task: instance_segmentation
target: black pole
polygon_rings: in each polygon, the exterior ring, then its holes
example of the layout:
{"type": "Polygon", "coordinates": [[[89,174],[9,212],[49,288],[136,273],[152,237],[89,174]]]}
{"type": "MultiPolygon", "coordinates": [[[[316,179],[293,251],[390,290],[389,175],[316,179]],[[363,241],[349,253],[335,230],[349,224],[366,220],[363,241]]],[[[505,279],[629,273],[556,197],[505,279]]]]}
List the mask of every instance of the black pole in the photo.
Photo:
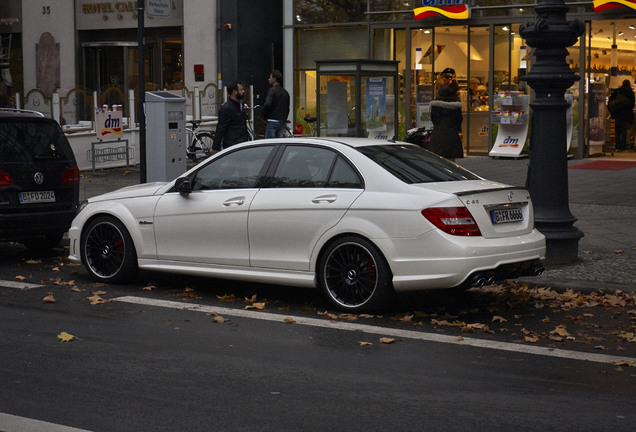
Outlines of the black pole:
{"type": "Polygon", "coordinates": [[[530,149],[530,161],[527,179],[527,183],[534,206],[536,228],[546,236],[546,264],[562,264],[574,262],[578,259],[578,242],[584,234],[573,225],[576,219],[571,213],[569,207],[566,132],[566,112],[570,104],[565,99],[565,91],[581,78],[572,71],[566,61],[568,53],[566,48],[575,44],[584,31],[584,24],[578,20],[567,21],[565,16],[568,8],[563,0],[538,0],[535,9],[537,16],[536,21],[521,26],[520,33],[530,47],[535,48],[534,53],[536,60],[532,63],[529,73],[522,78],[536,92],[531,106],[533,110],[532,115],[530,149]]]}
{"type": "Polygon", "coordinates": [[[137,0],[138,12],[137,11],[138,24],[138,29],[137,33],[138,41],[138,106],[137,110],[139,119],[139,137],[140,159],[140,183],[146,183],[147,179],[146,152],[146,130],[145,107],[145,45],[144,30],[145,0],[137,0]]]}

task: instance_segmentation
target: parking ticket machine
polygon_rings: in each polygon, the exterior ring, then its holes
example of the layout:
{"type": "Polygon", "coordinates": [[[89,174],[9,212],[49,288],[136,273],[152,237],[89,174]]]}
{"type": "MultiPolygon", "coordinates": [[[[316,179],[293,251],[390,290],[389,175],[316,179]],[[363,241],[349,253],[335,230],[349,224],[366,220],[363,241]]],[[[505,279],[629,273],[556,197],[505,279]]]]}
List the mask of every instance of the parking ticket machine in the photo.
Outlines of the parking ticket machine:
{"type": "Polygon", "coordinates": [[[166,91],[157,91],[153,92],[146,92],[146,103],[145,107],[146,115],[146,169],[148,182],[161,181],[169,181],[174,179],[185,172],[187,168],[186,145],[186,104],[185,98],[166,91]]]}

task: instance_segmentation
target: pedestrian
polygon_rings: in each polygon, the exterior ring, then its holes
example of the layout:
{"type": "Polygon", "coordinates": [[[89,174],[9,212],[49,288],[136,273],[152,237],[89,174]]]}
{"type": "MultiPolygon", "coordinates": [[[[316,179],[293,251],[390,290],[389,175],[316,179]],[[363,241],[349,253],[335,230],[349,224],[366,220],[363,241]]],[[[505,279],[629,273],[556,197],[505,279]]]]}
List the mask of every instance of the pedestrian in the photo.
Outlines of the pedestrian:
{"type": "Polygon", "coordinates": [[[0,108],[10,107],[10,103],[9,102],[10,98],[9,91],[8,87],[1,76],[0,77],[0,108]]]}
{"type": "Polygon", "coordinates": [[[248,141],[250,137],[247,126],[247,108],[242,101],[245,90],[243,84],[237,81],[228,84],[227,91],[229,97],[219,110],[218,117],[218,121],[214,137],[211,154],[213,154],[223,149],[242,142],[248,141]]]}
{"type": "Polygon", "coordinates": [[[631,87],[630,81],[626,79],[619,88],[613,90],[608,102],[608,109],[612,117],[615,121],[615,142],[617,151],[625,151],[627,147],[627,133],[634,121],[634,116],[633,111],[635,104],[635,95],[631,87]]]}
{"type": "Polygon", "coordinates": [[[457,99],[456,94],[448,85],[442,85],[438,90],[438,97],[431,102],[431,111],[430,113],[433,126],[429,147],[429,150],[445,158],[452,160],[459,158],[463,158],[463,150],[461,136],[461,127],[463,119],[462,114],[462,103],[457,99]]]}
{"type": "Polygon", "coordinates": [[[449,86],[452,91],[457,95],[459,89],[459,85],[456,79],[456,73],[453,68],[447,67],[437,76],[436,82],[436,86],[438,89],[438,91],[441,86],[445,85],[449,86]]]}
{"type": "Polygon", "coordinates": [[[270,86],[266,98],[265,102],[262,108],[261,117],[267,121],[265,138],[280,138],[284,136],[284,132],[286,128],[286,124],[290,109],[290,95],[282,86],[282,76],[281,72],[277,70],[273,70],[270,74],[268,81],[270,86]]]}

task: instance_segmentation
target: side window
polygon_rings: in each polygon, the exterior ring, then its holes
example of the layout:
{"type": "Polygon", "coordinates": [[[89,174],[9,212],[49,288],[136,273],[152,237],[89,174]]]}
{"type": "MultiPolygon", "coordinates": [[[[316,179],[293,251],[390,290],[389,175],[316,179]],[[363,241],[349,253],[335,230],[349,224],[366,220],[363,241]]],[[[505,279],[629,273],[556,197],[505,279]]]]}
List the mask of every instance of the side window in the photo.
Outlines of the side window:
{"type": "Polygon", "coordinates": [[[328,182],[327,187],[334,188],[363,188],[363,184],[362,181],[356,172],[349,164],[345,162],[343,158],[339,157],[336,163],[328,182]]]}
{"type": "Polygon", "coordinates": [[[337,155],[336,153],[328,149],[318,147],[306,146],[287,146],[284,152],[271,182],[271,187],[278,188],[286,188],[299,187],[306,188],[325,187],[327,179],[337,155]]]}
{"type": "Polygon", "coordinates": [[[264,164],[272,150],[274,146],[260,146],[242,149],[229,153],[213,161],[199,170],[195,175],[192,181],[193,186],[193,190],[249,188],[255,187],[264,164]]]}

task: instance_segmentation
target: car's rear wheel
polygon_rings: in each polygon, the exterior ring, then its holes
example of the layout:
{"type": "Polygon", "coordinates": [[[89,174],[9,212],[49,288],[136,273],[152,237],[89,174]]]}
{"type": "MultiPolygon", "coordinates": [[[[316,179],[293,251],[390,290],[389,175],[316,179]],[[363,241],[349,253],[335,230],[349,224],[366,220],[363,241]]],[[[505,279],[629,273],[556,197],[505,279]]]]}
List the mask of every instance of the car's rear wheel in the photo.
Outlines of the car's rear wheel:
{"type": "Polygon", "coordinates": [[[138,271],[136,253],[132,239],[124,225],[115,218],[104,216],[91,221],[84,231],[81,240],[81,248],[82,260],[92,277],[105,283],[124,282],[130,279],[138,271]]]}
{"type": "Polygon", "coordinates": [[[383,256],[373,244],[365,239],[351,236],[338,239],[327,248],[320,261],[318,269],[318,280],[321,288],[331,302],[339,308],[352,312],[359,312],[376,309],[384,304],[393,293],[391,271],[383,256]]]}

